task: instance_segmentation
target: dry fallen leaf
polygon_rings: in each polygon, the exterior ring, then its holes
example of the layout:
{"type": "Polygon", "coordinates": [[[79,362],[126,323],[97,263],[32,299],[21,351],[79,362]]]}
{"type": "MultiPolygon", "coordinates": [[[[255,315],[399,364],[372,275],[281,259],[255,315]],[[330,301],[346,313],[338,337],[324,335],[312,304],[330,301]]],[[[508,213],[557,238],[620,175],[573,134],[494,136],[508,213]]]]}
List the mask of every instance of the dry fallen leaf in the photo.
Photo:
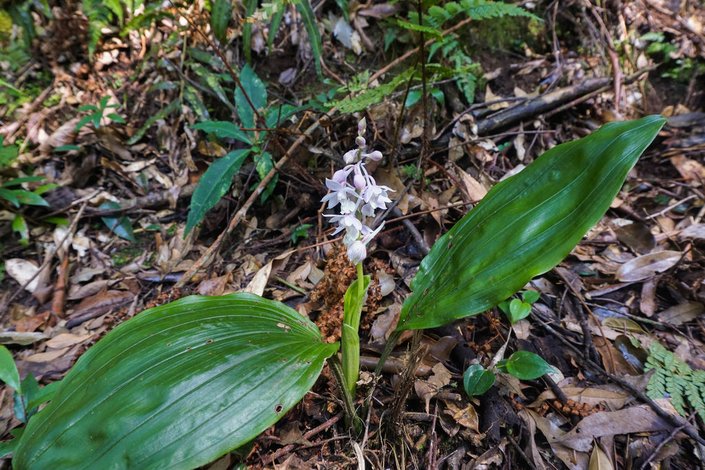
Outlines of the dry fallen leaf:
{"type": "Polygon", "coordinates": [[[22,259],[13,258],[5,261],[5,267],[7,274],[24,287],[26,283],[25,289],[31,293],[33,293],[37,290],[39,283],[39,277],[37,274],[40,268],[34,262],[22,259]]]}
{"type": "Polygon", "coordinates": [[[657,314],[657,318],[660,322],[674,326],[678,326],[698,318],[705,310],[705,306],[699,302],[685,302],[669,308],[657,314]]]}
{"type": "Polygon", "coordinates": [[[637,257],[632,260],[625,263],[618,269],[615,275],[618,281],[627,282],[631,282],[644,280],[669,269],[676,265],[682,257],[683,253],[678,251],[672,251],[666,250],[637,257]]]}
{"type": "Polygon", "coordinates": [[[262,296],[264,292],[267,283],[272,269],[272,263],[271,261],[259,269],[253,278],[247,286],[243,290],[243,292],[247,292],[262,296]]]}
{"type": "Polygon", "coordinates": [[[677,156],[671,157],[671,162],[681,175],[686,181],[697,186],[701,185],[705,178],[705,167],[700,162],[685,157],[681,155],[677,156]]]}
{"type": "Polygon", "coordinates": [[[694,224],[687,227],[681,231],[679,235],[678,234],[679,239],[697,239],[701,240],[705,239],[705,224],[701,223],[699,224],[694,224]]]}
{"type": "Polygon", "coordinates": [[[464,407],[462,407],[456,403],[451,401],[445,401],[446,407],[444,413],[452,418],[455,422],[468,429],[469,429],[475,433],[479,433],[479,418],[477,412],[471,403],[464,407]]]}
{"type": "Polygon", "coordinates": [[[60,349],[67,348],[74,345],[82,343],[90,339],[94,335],[88,334],[80,335],[67,333],[63,333],[54,337],[45,343],[47,347],[53,349],[60,349]]]}
{"type": "Polygon", "coordinates": [[[599,445],[595,444],[589,460],[588,470],[613,470],[614,466],[605,452],[601,449],[599,445]]]}
{"type": "Polygon", "coordinates": [[[611,412],[600,412],[590,415],[579,422],[577,426],[555,441],[575,450],[583,452],[589,452],[595,439],[602,436],[621,435],[646,432],[670,431],[672,426],[659,416],[648,405],[641,405],[611,412]]]}

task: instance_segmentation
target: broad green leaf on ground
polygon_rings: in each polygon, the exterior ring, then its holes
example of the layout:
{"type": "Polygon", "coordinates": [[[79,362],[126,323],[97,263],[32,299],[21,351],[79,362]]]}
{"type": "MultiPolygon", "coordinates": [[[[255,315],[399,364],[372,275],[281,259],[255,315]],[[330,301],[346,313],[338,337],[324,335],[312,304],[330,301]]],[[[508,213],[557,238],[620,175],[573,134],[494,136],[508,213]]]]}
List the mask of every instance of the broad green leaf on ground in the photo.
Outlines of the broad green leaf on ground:
{"type": "Polygon", "coordinates": [[[498,183],[472,211],[464,217],[448,232],[437,240],[428,256],[423,260],[412,284],[412,292],[403,305],[398,330],[429,328],[442,325],[457,319],[477,314],[498,304],[516,292],[535,276],[545,273],[559,263],[604,214],[619,191],[629,171],[666,121],[661,116],[651,116],[635,121],[609,123],[587,137],[554,147],[518,174],[498,183]]]}
{"type": "Polygon", "coordinates": [[[188,234],[196,225],[202,221],[207,211],[211,209],[224,195],[230,187],[233,177],[249,154],[250,149],[241,149],[230,152],[221,158],[213,162],[202,176],[193,194],[187,219],[187,222],[184,234],[188,234]]]}
{"type": "Polygon", "coordinates": [[[248,128],[252,128],[256,127],[255,113],[252,106],[259,112],[266,107],[267,101],[267,93],[265,85],[250,66],[246,64],[242,69],[239,78],[242,85],[242,89],[238,86],[235,91],[235,102],[238,115],[244,127],[248,128]]]}
{"type": "Polygon", "coordinates": [[[20,469],[96,469],[119,468],[159,469],[189,469],[199,467],[248,442],[277,421],[309,391],[322,369],[324,360],[337,350],[337,344],[324,343],[316,326],[288,306],[250,294],[239,293],[220,297],[191,296],[144,312],[119,326],[84,354],[63,380],[52,401],[30,420],[15,452],[13,467],[20,469]]]}
{"type": "Polygon", "coordinates": [[[216,0],[212,3],[211,18],[211,26],[214,34],[220,43],[224,43],[226,39],[227,28],[232,14],[232,9],[231,0],[216,0]]]}
{"type": "MultiPolygon", "coordinates": [[[[135,241],[132,225],[129,219],[125,216],[105,216],[100,218],[110,231],[119,237],[129,241],[135,241]]],[[[106,201],[99,206],[100,209],[109,210],[118,210],[122,207],[116,202],[112,201],[106,201]]]]}
{"type": "Polygon", "coordinates": [[[9,351],[5,346],[0,346],[0,380],[11,387],[19,393],[21,393],[20,377],[11,353],[9,351]]]}
{"type": "Polygon", "coordinates": [[[205,132],[213,134],[220,138],[231,138],[251,145],[251,141],[245,132],[244,132],[237,126],[234,123],[226,121],[206,121],[204,122],[198,123],[193,126],[194,129],[201,130],[205,132]]]}
{"type": "Polygon", "coordinates": [[[465,372],[463,376],[463,384],[466,392],[470,397],[484,394],[495,383],[495,376],[491,371],[487,370],[480,364],[472,364],[465,372]]]}

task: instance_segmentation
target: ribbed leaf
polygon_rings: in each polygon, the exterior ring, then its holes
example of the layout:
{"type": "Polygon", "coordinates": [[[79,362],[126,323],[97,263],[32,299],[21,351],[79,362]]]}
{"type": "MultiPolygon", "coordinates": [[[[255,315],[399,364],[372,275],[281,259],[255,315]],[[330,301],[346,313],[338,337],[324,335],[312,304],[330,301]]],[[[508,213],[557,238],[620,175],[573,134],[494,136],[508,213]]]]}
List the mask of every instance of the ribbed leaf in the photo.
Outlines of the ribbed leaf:
{"type": "Polygon", "coordinates": [[[561,261],[604,214],[620,189],[627,174],[666,121],[661,116],[651,116],[636,121],[611,123],[582,139],[554,147],[518,174],[496,185],[476,207],[435,243],[429,255],[424,259],[412,284],[412,294],[404,303],[398,330],[436,327],[467,316],[477,314],[496,305],[520,289],[532,278],[551,269],[561,261]]]}
{"type": "Polygon", "coordinates": [[[303,397],[317,379],[325,359],[336,351],[337,345],[324,343],[315,325],[288,306],[249,294],[240,293],[221,297],[192,296],[147,311],[121,325],[85,353],[65,378],[52,401],[30,421],[16,450],[13,465],[17,469],[97,469],[120,468],[158,469],[187,469],[201,466],[246,443],[277,421],[303,397]]]}

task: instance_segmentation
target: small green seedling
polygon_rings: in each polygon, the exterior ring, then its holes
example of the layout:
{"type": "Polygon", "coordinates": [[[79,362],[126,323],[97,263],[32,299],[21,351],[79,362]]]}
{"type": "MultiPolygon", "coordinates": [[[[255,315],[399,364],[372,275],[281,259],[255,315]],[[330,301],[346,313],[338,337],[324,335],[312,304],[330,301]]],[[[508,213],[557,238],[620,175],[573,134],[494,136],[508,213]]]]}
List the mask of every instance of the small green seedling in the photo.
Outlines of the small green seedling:
{"type": "MultiPolygon", "coordinates": [[[[40,195],[56,187],[53,183],[40,186],[32,191],[24,189],[22,185],[26,183],[34,183],[42,181],[44,178],[40,176],[25,176],[10,179],[4,182],[0,182],[0,200],[5,200],[12,206],[19,209],[22,205],[35,206],[49,206],[48,202],[40,195]]],[[[16,145],[3,145],[3,137],[0,135],[0,170],[7,168],[16,160],[20,148],[16,145]]],[[[20,235],[20,244],[27,245],[29,241],[29,229],[26,221],[23,215],[19,213],[15,213],[12,222],[12,230],[20,235]]]]}
{"type": "MultiPolygon", "coordinates": [[[[78,108],[80,112],[90,112],[78,122],[75,129],[77,131],[86,125],[92,123],[95,129],[99,128],[105,116],[106,111],[112,108],[118,108],[119,104],[108,104],[109,97],[106,96],[101,99],[98,105],[84,105],[78,108]]],[[[106,116],[114,122],[122,124],[126,122],[124,118],[115,112],[111,112],[106,116]]]]}
{"type": "Polygon", "coordinates": [[[302,224],[293,229],[291,236],[291,240],[293,244],[297,244],[300,239],[304,239],[308,238],[309,234],[309,229],[314,226],[311,224],[302,224]]]}
{"type": "Polygon", "coordinates": [[[511,324],[514,324],[530,315],[532,304],[538,300],[540,296],[539,292],[531,290],[527,290],[522,293],[522,299],[516,298],[502,302],[497,306],[505,313],[511,324]]]}
{"type": "Polygon", "coordinates": [[[481,364],[472,364],[465,372],[463,378],[463,383],[466,393],[471,397],[481,395],[491,388],[495,381],[495,376],[493,372],[484,368],[481,364]]]}
{"type": "Polygon", "coordinates": [[[509,374],[521,380],[534,380],[546,374],[557,372],[557,369],[550,365],[542,358],[536,354],[526,351],[517,351],[511,355],[508,359],[499,361],[498,365],[488,370],[479,364],[472,365],[465,371],[463,384],[466,392],[470,397],[484,394],[495,383],[495,374],[497,371],[509,374]]]}

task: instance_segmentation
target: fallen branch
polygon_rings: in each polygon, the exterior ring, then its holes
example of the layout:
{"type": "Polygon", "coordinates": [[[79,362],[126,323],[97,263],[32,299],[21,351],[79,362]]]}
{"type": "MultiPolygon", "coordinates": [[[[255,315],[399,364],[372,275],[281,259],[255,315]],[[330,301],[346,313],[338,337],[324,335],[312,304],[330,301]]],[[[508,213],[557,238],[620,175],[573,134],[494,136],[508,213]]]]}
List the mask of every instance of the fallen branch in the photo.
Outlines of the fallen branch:
{"type": "MultiPolygon", "coordinates": [[[[603,90],[609,89],[613,82],[613,78],[592,78],[584,81],[576,85],[559,89],[555,91],[521,103],[515,106],[500,111],[486,119],[477,122],[477,135],[485,135],[494,131],[553,110],[567,103],[577,104],[576,100],[587,99],[586,97],[603,90]]],[[[653,68],[648,68],[630,75],[623,80],[625,84],[633,82],[653,68]]]]}

